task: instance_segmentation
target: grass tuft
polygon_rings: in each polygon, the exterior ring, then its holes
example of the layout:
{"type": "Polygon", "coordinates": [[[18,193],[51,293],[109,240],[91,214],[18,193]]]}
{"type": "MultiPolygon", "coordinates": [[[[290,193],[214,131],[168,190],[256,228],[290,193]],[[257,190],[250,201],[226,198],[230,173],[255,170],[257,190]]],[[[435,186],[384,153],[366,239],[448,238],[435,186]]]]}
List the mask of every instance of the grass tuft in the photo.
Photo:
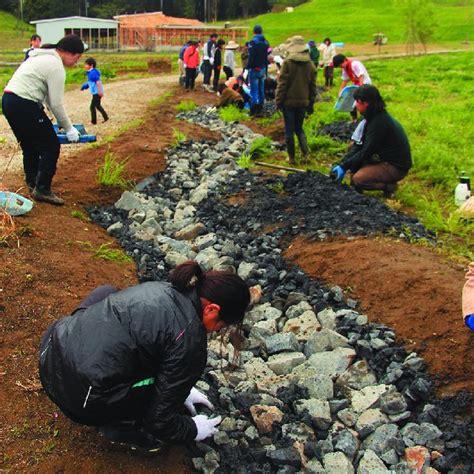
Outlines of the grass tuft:
{"type": "Polygon", "coordinates": [[[132,257],[125,253],[123,250],[119,249],[110,248],[111,245],[114,245],[114,242],[110,242],[103,244],[96,248],[93,245],[90,241],[76,241],[71,243],[75,243],[77,244],[86,250],[92,252],[93,257],[115,262],[120,263],[129,263],[133,262],[132,257]]]}
{"type": "Polygon", "coordinates": [[[190,100],[184,100],[177,104],[175,109],[179,112],[186,112],[191,111],[197,108],[197,104],[194,101],[190,100]]]}
{"type": "Polygon", "coordinates": [[[248,119],[249,117],[247,113],[241,110],[235,105],[230,105],[226,107],[219,108],[218,113],[221,120],[227,123],[236,122],[242,121],[248,119]]]}
{"type": "Polygon", "coordinates": [[[268,156],[273,152],[272,147],[272,140],[268,137],[259,137],[254,140],[249,147],[248,152],[253,160],[259,160],[263,159],[268,156]]]}
{"type": "Polygon", "coordinates": [[[173,137],[172,148],[176,148],[180,146],[181,143],[187,140],[187,138],[186,134],[178,129],[174,128],[173,129],[173,137]]]}
{"type": "Polygon", "coordinates": [[[248,169],[252,166],[252,158],[250,154],[248,153],[243,153],[239,158],[237,161],[237,163],[241,168],[248,169]]]}
{"type": "Polygon", "coordinates": [[[106,186],[117,187],[124,189],[130,188],[130,182],[124,178],[124,172],[128,159],[118,161],[109,149],[104,156],[104,162],[97,172],[97,182],[102,185],[106,186]]]}

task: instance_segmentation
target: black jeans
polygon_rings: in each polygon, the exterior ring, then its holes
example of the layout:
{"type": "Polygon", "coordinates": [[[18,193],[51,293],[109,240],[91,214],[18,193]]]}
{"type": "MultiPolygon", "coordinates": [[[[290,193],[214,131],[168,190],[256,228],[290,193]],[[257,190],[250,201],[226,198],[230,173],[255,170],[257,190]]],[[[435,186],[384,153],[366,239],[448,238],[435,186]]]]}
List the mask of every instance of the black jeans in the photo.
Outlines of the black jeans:
{"type": "Polygon", "coordinates": [[[2,100],[2,106],[3,112],[13,132],[21,147],[23,154],[23,161],[26,183],[31,188],[37,187],[42,192],[50,191],[52,180],[55,174],[60,151],[60,144],[51,122],[45,113],[42,105],[33,101],[25,99],[11,93],[4,93],[2,100]]]}
{"type": "Polygon", "coordinates": [[[295,134],[297,135],[304,134],[303,129],[303,124],[306,112],[306,108],[296,107],[291,107],[283,106],[283,113],[285,128],[285,138],[291,138],[295,134]]]}
{"type": "Polygon", "coordinates": [[[202,64],[203,80],[203,84],[206,85],[210,85],[210,80],[212,72],[212,67],[209,60],[204,60],[202,64]]]}
{"type": "Polygon", "coordinates": [[[231,77],[233,77],[233,70],[229,67],[224,65],[223,70],[226,76],[226,80],[227,80],[231,77]]]}
{"type": "Polygon", "coordinates": [[[106,112],[101,105],[101,97],[97,94],[92,95],[92,100],[90,106],[91,116],[91,120],[92,124],[96,124],[97,122],[97,117],[96,110],[97,110],[102,114],[104,121],[108,120],[108,116],[106,112]]]}
{"type": "Polygon", "coordinates": [[[219,66],[213,68],[213,90],[216,91],[217,91],[219,83],[221,67],[219,66]]]}
{"type": "Polygon", "coordinates": [[[193,90],[195,86],[196,70],[196,68],[188,68],[187,66],[185,73],[185,89],[189,89],[193,90]]]}

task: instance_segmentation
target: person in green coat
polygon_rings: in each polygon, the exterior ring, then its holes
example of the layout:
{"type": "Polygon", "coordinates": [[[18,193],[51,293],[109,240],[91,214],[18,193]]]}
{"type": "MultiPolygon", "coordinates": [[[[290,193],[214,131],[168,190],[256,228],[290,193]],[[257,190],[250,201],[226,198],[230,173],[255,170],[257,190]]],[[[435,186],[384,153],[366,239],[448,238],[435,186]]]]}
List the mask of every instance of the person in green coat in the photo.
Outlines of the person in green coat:
{"type": "Polygon", "coordinates": [[[287,41],[285,48],[289,54],[284,61],[282,67],[276,93],[276,105],[283,112],[287,149],[290,164],[295,164],[295,145],[294,134],[297,136],[302,153],[304,163],[308,162],[309,151],[303,125],[305,114],[313,114],[313,107],[316,96],[316,69],[308,53],[308,46],[302,36],[294,36],[287,41]]]}
{"type": "Polygon", "coordinates": [[[311,60],[315,66],[316,70],[316,81],[317,79],[317,72],[319,63],[320,53],[320,52],[314,40],[310,40],[308,43],[309,53],[311,60]]]}

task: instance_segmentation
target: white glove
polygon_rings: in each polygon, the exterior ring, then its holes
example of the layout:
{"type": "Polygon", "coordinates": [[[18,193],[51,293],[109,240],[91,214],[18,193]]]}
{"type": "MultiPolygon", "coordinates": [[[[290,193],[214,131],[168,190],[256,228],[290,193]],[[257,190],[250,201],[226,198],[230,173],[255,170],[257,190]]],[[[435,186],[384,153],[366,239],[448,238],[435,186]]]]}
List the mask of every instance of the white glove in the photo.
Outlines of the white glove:
{"type": "Polygon", "coordinates": [[[197,436],[195,437],[195,441],[201,441],[207,438],[212,436],[218,432],[217,426],[221,423],[221,416],[216,417],[211,419],[204,415],[198,415],[192,418],[196,426],[197,430],[197,436]]]}
{"type": "Polygon", "coordinates": [[[189,395],[185,400],[184,405],[192,415],[196,415],[197,412],[194,406],[196,404],[201,404],[207,407],[212,410],[214,410],[214,407],[207,397],[195,388],[193,387],[189,395]]]}
{"type": "Polygon", "coordinates": [[[73,126],[68,130],[66,131],[66,135],[69,141],[74,143],[79,141],[79,139],[80,135],[78,130],[73,126]]]}

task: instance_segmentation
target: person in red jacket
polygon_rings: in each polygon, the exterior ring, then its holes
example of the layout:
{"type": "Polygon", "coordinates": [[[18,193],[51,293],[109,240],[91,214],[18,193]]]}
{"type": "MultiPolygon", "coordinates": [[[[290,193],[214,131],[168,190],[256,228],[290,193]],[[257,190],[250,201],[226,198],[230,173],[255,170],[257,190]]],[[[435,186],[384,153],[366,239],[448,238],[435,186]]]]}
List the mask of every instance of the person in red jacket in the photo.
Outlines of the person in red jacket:
{"type": "Polygon", "coordinates": [[[185,90],[193,90],[195,86],[195,81],[197,69],[200,61],[197,41],[191,41],[191,42],[184,52],[184,57],[183,57],[185,68],[185,90]]]}

